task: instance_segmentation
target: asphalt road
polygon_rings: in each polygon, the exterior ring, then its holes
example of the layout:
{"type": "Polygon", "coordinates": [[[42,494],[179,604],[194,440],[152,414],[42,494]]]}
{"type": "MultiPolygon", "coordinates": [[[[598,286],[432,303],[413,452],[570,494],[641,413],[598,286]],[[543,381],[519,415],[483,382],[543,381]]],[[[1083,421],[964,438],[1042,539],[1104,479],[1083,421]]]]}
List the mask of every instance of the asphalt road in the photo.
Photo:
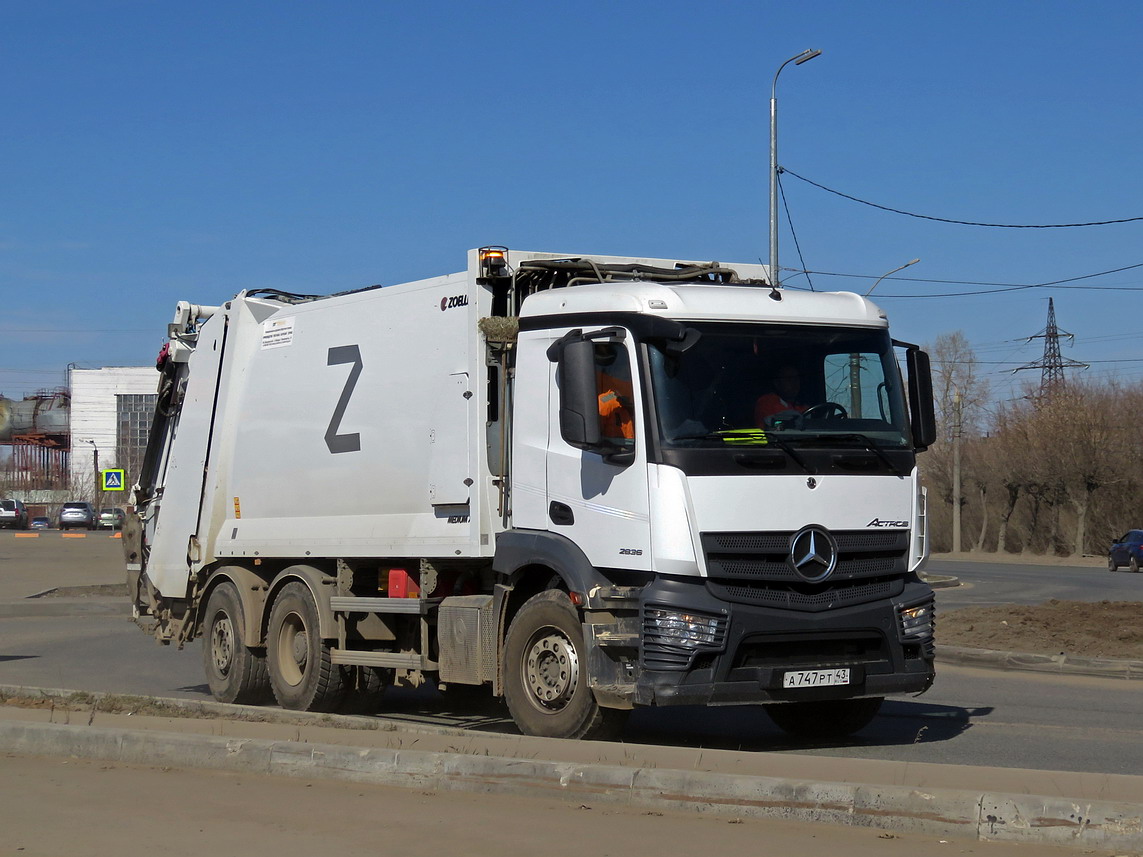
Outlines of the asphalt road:
{"type": "Polygon", "coordinates": [[[1051,599],[1097,602],[1105,600],[1143,602],[1143,573],[1132,574],[1123,570],[1113,574],[1102,564],[1079,567],[1017,563],[934,560],[927,565],[930,572],[955,575],[961,582],[959,587],[937,590],[938,611],[970,606],[985,606],[997,604],[1039,604],[1051,599]]]}
{"type": "MultiPolygon", "coordinates": [[[[1143,767],[1143,683],[939,666],[936,684],[924,697],[889,699],[880,718],[852,740],[837,746],[793,744],[756,708],[684,708],[636,711],[623,736],[624,742],[770,751],[840,757],[1090,772],[1137,774],[1143,767]]],[[[157,645],[121,614],[89,601],[43,598],[31,602],[15,593],[41,591],[56,574],[100,584],[119,580],[117,546],[102,536],[66,544],[50,533],[39,540],[13,541],[9,532],[0,537],[0,684],[207,699],[197,643],[182,651],[157,645]],[[56,557],[56,551],[69,552],[65,562],[56,557]]],[[[1053,597],[1067,598],[1143,600],[1143,575],[1113,574],[1101,569],[937,562],[932,570],[955,573],[970,584],[963,589],[939,589],[939,608],[1018,600],[1034,603],[1053,597]]],[[[494,704],[461,710],[433,691],[390,693],[383,715],[406,721],[438,723],[477,730],[514,731],[501,706],[494,704]]]]}

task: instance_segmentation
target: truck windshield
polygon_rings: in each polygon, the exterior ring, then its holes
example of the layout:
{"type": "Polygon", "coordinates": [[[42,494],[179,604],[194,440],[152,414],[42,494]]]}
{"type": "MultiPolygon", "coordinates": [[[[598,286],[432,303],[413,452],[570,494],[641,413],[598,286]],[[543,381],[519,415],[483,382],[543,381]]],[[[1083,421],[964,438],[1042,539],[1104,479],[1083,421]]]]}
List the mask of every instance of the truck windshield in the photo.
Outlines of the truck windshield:
{"type": "Polygon", "coordinates": [[[786,448],[807,445],[853,446],[882,449],[909,448],[911,444],[900,374],[888,332],[884,329],[728,323],[693,323],[701,335],[696,344],[680,354],[652,343],[648,349],[651,381],[661,444],[666,448],[773,445],[786,448]]]}

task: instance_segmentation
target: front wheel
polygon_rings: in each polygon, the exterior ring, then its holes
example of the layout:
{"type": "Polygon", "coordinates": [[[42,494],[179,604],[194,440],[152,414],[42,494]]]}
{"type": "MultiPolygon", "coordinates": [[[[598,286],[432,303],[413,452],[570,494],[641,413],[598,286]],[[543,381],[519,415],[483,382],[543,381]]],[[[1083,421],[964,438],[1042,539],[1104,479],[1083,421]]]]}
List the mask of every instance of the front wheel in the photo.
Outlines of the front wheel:
{"type": "Polygon", "coordinates": [[[875,697],[855,699],[814,701],[770,704],[765,709],[773,722],[784,731],[799,739],[822,740],[835,740],[847,737],[867,726],[879,711],[884,698],[875,697]]]}
{"type": "Polygon", "coordinates": [[[566,594],[556,590],[548,590],[537,595],[526,602],[512,621],[505,642],[504,684],[505,700],[514,721],[523,733],[537,736],[563,738],[605,737],[620,731],[627,712],[600,708],[588,684],[586,648],[578,615],[566,594]]]}
{"type": "Polygon", "coordinates": [[[267,637],[267,655],[271,686],[278,702],[284,709],[331,712],[337,709],[345,693],[345,675],[332,661],[331,649],[321,637],[317,607],[309,588],[299,580],[284,586],[275,600],[270,616],[267,637]]]}
{"type": "Polygon", "coordinates": [[[1118,569],[1118,564],[1113,557],[1109,556],[1108,561],[1108,570],[1111,572],[1116,572],[1118,569]]]}
{"type": "Polygon", "coordinates": [[[242,638],[244,616],[238,592],[233,583],[225,582],[216,587],[208,599],[203,625],[202,641],[205,672],[210,690],[216,700],[226,703],[257,705],[269,702],[272,697],[265,657],[244,645],[242,638]]]}

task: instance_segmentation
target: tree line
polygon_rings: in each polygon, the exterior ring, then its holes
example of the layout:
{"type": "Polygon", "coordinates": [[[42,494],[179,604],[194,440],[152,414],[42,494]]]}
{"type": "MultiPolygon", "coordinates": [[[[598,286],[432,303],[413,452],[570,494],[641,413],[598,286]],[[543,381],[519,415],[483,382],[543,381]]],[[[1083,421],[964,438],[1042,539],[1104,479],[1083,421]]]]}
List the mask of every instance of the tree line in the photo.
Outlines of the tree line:
{"type": "Polygon", "coordinates": [[[1109,544],[1128,530],[1143,527],[1143,446],[1137,438],[1143,415],[1143,383],[1095,382],[1075,375],[1046,389],[1029,385],[1021,398],[1000,405],[990,402],[988,380],[980,376],[973,350],[961,332],[939,336],[931,350],[939,439],[919,460],[923,483],[928,488],[931,547],[938,552],[953,550],[957,473],[959,468],[960,545],[962,550],[1068,556],[1106,553],[1109,544]]]}

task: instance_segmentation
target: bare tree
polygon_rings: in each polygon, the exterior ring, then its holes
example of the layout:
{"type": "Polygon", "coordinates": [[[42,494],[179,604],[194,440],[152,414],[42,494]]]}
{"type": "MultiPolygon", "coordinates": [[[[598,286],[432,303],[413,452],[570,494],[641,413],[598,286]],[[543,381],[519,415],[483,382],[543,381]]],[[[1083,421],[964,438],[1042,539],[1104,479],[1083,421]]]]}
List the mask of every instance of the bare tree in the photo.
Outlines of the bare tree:
{"type": "Polygon", "coordinates": [[[939,432],[937,440],[926,455],[922,465],[923,475],[931,493],[943,503],[932,519],[934,544],[942,548],[954,547],[960,540],[949,537],[959,513],[964,511],[967,503],[962,489],[956,497],[955,483],[976,485],[980,494],[979,480],[972,470],[970,454],[959,455],[961,468],[957,468],[958,451],[957,444],[961,444],[961,453],[968,452],[963,439],[979,437],[981,420],[988,397],[988,381],[979,376],[975,353],[962,331],[942,334],[929,349],[933,370],[935,408],[939,432]]]}

